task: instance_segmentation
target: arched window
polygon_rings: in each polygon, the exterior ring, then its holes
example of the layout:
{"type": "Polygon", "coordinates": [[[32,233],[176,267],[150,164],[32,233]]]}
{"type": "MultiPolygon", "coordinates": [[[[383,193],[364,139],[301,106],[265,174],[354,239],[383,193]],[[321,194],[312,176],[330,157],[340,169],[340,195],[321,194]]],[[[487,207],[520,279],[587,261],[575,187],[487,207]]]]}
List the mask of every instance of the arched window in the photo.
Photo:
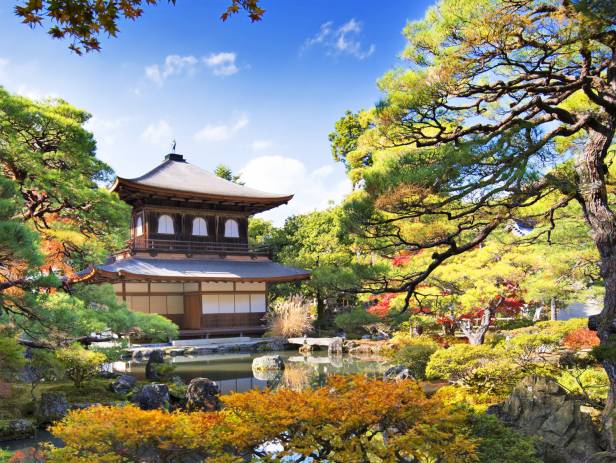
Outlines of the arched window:
{"type": "Polygon", "coordinates": [[[239,230],[238,223],[236,220],[232,219],[228,219],[225,223],[225,229],[224,236],[230,238],[239,238],[239,230]]]}
{"type": "Polygon", "coordinates": [[[141,236],[143,233],[143,225],[142,218],[143,217],[139,216],[136,218],[135,225],[135,236],[141,236]]]}
{"type": "Polygon", "coordinates": [[[193,220],[192,227],[192,235],[197,236],[206,236],[208,235],[207,224],[204,218],[198,217],[193,220]]]}
{"type": "Polygon", "coordinates": [[[173,234],[174,232],[173,220],[172,219],[169,215],[161,215],[158,220],[158,233],[165,234],[173,234]]]}

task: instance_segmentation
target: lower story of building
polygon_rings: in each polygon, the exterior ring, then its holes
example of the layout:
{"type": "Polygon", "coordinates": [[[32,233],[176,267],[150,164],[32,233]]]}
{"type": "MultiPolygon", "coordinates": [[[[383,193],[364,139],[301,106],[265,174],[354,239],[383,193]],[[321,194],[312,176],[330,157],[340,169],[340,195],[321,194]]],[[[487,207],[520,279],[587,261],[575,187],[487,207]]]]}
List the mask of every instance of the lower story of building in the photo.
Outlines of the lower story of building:
{"type": "Polygon", "coordinates": [[[263,282],[185,282],[167,282],[132,281],[113,284],[117,298],[126,302],[130,309],[138,312],[158,314],[166,317],[179,326],[181,337],[201,337],[239,335],[254,335],[263,334],[266,330],[264,318],[267,310],[267,284],[263,282]]]}

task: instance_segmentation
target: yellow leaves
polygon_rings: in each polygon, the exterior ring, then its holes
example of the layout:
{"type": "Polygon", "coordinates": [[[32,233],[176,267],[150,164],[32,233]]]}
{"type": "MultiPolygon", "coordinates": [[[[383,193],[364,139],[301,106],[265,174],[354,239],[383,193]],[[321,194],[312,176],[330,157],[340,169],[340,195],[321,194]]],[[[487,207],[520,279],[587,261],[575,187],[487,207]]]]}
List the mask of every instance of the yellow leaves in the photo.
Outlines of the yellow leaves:
{"type": "Polygon", "coordinates": [[[229,463],[239,461],[239,457],[268,442],[278,440],[283,447],[276,460],[286,455],[298,454],[313,455],[318,451],[320,457],[332,462],[400,461],[397,455],[413,456],[422,461],[441,461],[451,463],[475,462],[475,444],[465,432],[466,413],[448,408],[439,400],[426,397],[417,383],[409,381],[394,383],[370,380],[360,376],[331,378],[328,385],[316,389],[264,391],[255,390],[223,397],[224,409],[218,412],[174,413],[158,410],[144,411],[132,406],[118,407],[97,406],[71,413],[61,422],[52,426],[52,432],[66,443],[66,448],[50,450],[50,462],[118,462],[125,458],[133,461],[145,451],[169,457],[191,452],[209,462],[229,463]]]}

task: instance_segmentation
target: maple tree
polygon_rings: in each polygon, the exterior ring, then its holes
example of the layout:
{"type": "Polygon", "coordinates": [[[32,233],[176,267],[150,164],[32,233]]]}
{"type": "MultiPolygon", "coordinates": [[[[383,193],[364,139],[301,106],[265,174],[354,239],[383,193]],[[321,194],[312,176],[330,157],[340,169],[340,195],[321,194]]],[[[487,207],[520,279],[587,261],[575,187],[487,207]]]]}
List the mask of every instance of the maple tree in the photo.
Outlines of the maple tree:
{"type": "MultiPolygon", "coordinates": [[[[105,34],[109,37],[116,37],[119,31],[118,22],[122,19],[135,20],[142,16],[145,6],[154,6],[164,2],[160,0],[111,0],[94,2],[87,0],[19,0],[15,8],[16,15],[22,18],[22,22],[31,27],[44,26],[48,22],[52,24],[48,29],[50,36],[56,39],[63,39],[67,38],[71,40],[70,49],[80,55],[84,52],[99,51],[101,47],[100,40],[101,35],[105,34]]],[[[225,21],[232,15],[244,10],[253,22],[261,20],[265,11],[259,6],[259,0],[229,0],[230,3],[221,15],[221,19],[225,21]]],[[[176,0],[166,0],[170,4],[175,5],[176,0]]]]}
{"type": "Polygon", "coordinates": [[[327,385],[316,389],[263,391],[254,390],[222,396],[224,408],[218,412],[171,413],[159,410],[144,411],[132,406],[120,407],[97,406],[70,412],[66,418],[52,427],[52,432],[65,443],[65,447],[52,449],[50,462],[121,461],[140,461],[146,456],[156,455],[163,462],[183,457],[216,462],[237,462],[256,458],[265,461],[329,461],[334,462],[371,461],[416,463],[432,461],[451,463],[497,461],[483,458],[482,448],[499,461],[514,461],[507,456],[507,452],[523,451],[527,462],[536,462],[531,445],[518,439],[505,453],[490,446],[490,438],[494,438],[494,429],[474,437],[474,418],[466,409],[447,406],[439,399],[426,397],[418,384],[410,381],[390,382],[375,381],[360,376],[332,377],[327,385]]]}

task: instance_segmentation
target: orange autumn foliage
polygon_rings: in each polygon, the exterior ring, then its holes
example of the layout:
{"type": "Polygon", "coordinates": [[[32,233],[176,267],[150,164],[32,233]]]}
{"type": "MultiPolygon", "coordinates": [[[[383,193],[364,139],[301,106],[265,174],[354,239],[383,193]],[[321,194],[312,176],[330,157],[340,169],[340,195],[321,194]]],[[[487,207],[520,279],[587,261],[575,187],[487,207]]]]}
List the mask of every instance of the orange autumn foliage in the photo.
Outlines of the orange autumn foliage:
{"type": "Polygon", "coordinates": [[[569,348],[576,349],[588,349],[599,345],[600,341],[596,333],[597,332],[592,331],[587,328],[579,328],[568,333],[563,340],[563,345],[569,348]]]}
{"type": "Polygon", "coordinates": [[[64,420],[53,427],[52,432],[66,443],[66,447],[50,451],[50,461],[57,463],[143,461],[170,461],[179,455],[196,457],[198,461],[225,463],[246,461],[251,455],[265,456],[264,444],[275,442],[277,453],[266,461],[282,461],[291,454],[297,456],[292,461],[324,461],[346,463],[373,461],[392,462],[412,462],[471,463],[477,461],[475,440],[467,434],[466,412],[446,406],[441,400],[427,397],[415,382],[408,381],[393,383],[372,380],[359,376],[347,377],[333,377],[326,386],[315,389],[264,391],[255,390],[221,397],[226,407],[220,412],[172,413],[158,410],[145,412],[132,406],[110,407],[98,406],[70,413],[64,420]],[[156,454],[158,459],[146,459],[156,454]]]}

